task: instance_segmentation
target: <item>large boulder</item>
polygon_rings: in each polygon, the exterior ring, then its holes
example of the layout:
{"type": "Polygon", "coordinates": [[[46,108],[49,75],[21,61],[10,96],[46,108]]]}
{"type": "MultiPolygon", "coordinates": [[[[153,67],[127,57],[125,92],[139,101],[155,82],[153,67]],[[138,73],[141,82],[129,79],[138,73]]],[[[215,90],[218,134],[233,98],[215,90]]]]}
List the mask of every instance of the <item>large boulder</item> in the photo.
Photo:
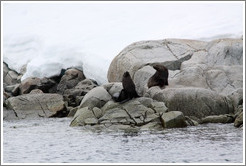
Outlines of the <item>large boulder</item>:
{"type": "MultiPolygon", "coordinates": [[[[181,111],[186,116],[193,116],[197,118],[204,118],[208,116],[216,116],[212,119],[219,119],[225,115],[235,113],[239,105],[242,105],[243,101],[243,39],[234,39],[226,38],[207,42],[203,41],[178,39],[170,39],[151,41],[142,41],[131,44],[121,51],[113,60],[110,65],[108,72],[108,82],[121,81],[122,74],[127,70],[132,77],[139,95],[149,97],[165,103],[169,110],[174,111],[181,111]],[[169,73],[168,81],[169,85],[164,87],[164,90],[156,86],[148,89],[147,84],[149,78],[157,71],[152,67],[156,64],[164,65],[168,69],[169,73]]],[[[230,117],[227,122],[231,122],[230,117]]]]}
{"type": "Polygon", "coordinates": [[[179,111],[183,112],[185,116],[194,116],[198,118],[202,118],[206,116],[215,115],[228,114],[233,113],[233,107],[231,102],[228,98],[210,90],[205,89],[201,88],[168,88],[161,90],[160,89],[156,87],[152,87],[146,92],[145,96],[150,97],[156,100],[160,101],[164,101],[169,110],[172,110],[179,111]]]}
{"type": "Polygon", "coordinates": [[[172,70],[176,70],[180,69],[180,66],[183,60],[189,59],[194,51],[199,50],[205,49],[207,43],[206,42],[190,40],[166,39],[167,40],[145,41],[137,42],[132,44],[128,46],[119,53],[113,60],[110,65],[108,72],[108,82],[117,82],[121,81],[121,77],[125,71],[129,71],[130,75],[134,77],[135,72],[142,68],[144,66],[148,65],[152,63],[161,62],[165,62],[165,64],[168,68],[172,68],[172,70]]]}
{"type": "Polygon", "coordinates": [[[151,67],[157,63],[164,65],[169,69],[169,79],[168,77],[169,87],[176,88],[193,87],[209,89],[223,95],[229,95],[234,91],[243,87],[243,39],[223,39],[206,42],[193,40],[173,39],[166,39],[164,40],[136,42],[130,45],[120,52],[113,60],[110,65],[108,72],[108,82],[114,82],[121,81],[124,72],[128,70],[136,86],[137,92],[142,95],[145,93],[147,81],[156,71],[151,67]]]}
{"type": "Polygon", "coordinates": [[[66,116],[68,112],[67,112],[64,101],[63,100],[63,96],[58,94],[52,94],[36,93],[32,93],[30,94],[26,94],[15,97],[11,97],[6,100],[6,102],[7,108],[14,111],[16,116],[20,119],[30,118],[45,117],[62,117],[66,116]]]}

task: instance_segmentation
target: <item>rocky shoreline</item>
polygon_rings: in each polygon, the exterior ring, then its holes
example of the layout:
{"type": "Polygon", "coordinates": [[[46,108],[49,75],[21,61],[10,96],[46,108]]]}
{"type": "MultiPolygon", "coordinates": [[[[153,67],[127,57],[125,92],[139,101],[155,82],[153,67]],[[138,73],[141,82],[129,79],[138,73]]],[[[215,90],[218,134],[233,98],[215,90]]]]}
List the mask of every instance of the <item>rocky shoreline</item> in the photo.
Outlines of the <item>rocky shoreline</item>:
{"type": "Polygon", "coordinates": [[[3,63],[3,104],[4,108],[3,115],[4,120],[62,117],[72,117],[70,126],[84,126],[91,129],[108,130],[161,130],[168,128],[185,127],[191,125],[195,125],[207,123],[234,123],[235,127],[243,127],[243,39],[219,39],[208,42],[192,40],[176,39],[164,39],[166,40],[146,41],[137,42],[128,46],[119,53],[112,61],[108,71],[108,79],[109,83],[99,86],[95,81],[85,77],[82,71],[75,68],[63,69],[59,75],[48,78],[39,78],[31,77],[21,81],[21,78],[26,69],[24,65],[22,72],[18,73],[10,69],[6,63],[3,63]],[[122,76],[125,71],[129,72],[136,86],[136,90],[141,97],[135,98],[122,104],[114,101],[113,96],[122,90],[122,76]],[[157,86],[149,88],[147,86],[148,79],[156,72],[152,67],[156,63],[166,66],[169,71],[168,85],[163,90],[157,86]]]}

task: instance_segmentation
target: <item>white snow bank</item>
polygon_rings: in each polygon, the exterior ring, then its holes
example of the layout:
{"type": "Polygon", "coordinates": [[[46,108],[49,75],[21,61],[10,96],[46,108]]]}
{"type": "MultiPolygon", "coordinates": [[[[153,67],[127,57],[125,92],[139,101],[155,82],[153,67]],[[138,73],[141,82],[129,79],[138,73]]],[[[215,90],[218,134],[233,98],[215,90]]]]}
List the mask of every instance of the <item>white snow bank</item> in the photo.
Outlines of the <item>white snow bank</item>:
{"type": "Polygon", "coordinates": [[[167,38],[177,38],[200,39],[207,40],[218,37],[241,37],[243,34],[243,3],[234,2],[212,3],[187,3],[176,2],[172,3],[158,2],[153,3],[139,2],[123,2],[119,3],[107,2],[93,2],[89,3],[79,2],[68,3],[60,2],[46,3],[42,2],[30,3],[19,3],[21,2],[10,3],[4,2],[3,4],[3,60],[13,69],[19,72],[22,66],[27,64],[27,70],[22,80],[30,76],[43,77],[47,77],[59,74],[62,68],[75,67],[82,69],[87,77],[94,79],[100,84],[107,82],[107,71],[111,61],[118,53],[128,45],[134,42],[144,40],[157,40],[167,38]]]}

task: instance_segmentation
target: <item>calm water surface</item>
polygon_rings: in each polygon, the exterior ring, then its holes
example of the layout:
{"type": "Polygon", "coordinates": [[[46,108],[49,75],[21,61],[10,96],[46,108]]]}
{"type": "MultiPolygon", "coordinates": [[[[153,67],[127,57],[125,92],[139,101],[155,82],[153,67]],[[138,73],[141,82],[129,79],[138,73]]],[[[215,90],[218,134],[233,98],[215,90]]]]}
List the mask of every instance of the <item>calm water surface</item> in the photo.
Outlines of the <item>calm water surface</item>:
{"type": "Polygon", "coordinates": [[[117,132],[91,132],[80,127],[68,127],[72,119],[68,118],[56,119],[23,120],[19,121],[3,121],[3,162],[6,163],[243,163],[243,130],[234,127],[233,124],[209,124],[176,129],[167,129],[163,131],[131,133],[117,132]]]}

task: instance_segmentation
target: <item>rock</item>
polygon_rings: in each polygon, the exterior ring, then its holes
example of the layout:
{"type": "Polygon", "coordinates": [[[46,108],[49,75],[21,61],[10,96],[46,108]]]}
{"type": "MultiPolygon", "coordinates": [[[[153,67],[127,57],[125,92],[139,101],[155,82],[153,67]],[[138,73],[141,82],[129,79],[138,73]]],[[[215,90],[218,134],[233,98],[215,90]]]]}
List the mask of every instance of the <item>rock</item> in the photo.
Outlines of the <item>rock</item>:
{"type": "Polygon", "coordinates": [[[108,92],[111,96],[113,96],[117,94],[121,94],[120,93],[123,88],[122,83],[120,82],[115,82],[115,83],[103,85],[104,87],[108,92]]]}
{"type": "Polygon", "coordinates": [[[151,103],[151,107],[155,112],[159,113],[163,112],[167,112],[168,110],[168,109],[164,103],[165,102],[153,102],[151,103]]]}
{"type": "Polygon", "coordinates": [[[4,90],[7,92],[12,93],[13,90],[18,84],[14,85],[11,85],[5,86],[4,90]]]}
{"type": "Polygon", "coordinates": [[[65,99],[65,101],[68,101],[68,105],[71,106],[75,107],[79,105],[80,105],[81,102],[84,96],[92,89],[98,86],[96,82],[92,80],[88,79],[84,79],[84,80],[78,83],[75,87],[71,89],[67,89],[65,90],[63,95],[65,99]]]}
{"type": "Polygon", "coordinates": [[[206,76],[206,81],[210,89],[224,95],[229,95],[234,91],[243,87],[243,67],[238,65],[233,65],[235,66],[217,66],[210,69],[206,70],[205,74],[206,76]]]}
{"type": "Polygon", "coordinates": [[[216,39],[218,40],[214,40],[208,43],[206,50],[208,50],[208,54],[209,54],[207,61],[208,64],[210,64],[210,66],[219,65],[227,66],[238,65],[243,65],[243,44],[242,39],[216,39]]]}
{"type": "Polygon", "coordinates": [[[36,93],[34,94],[26,94],[15,97],[11,97],[7,99],[6,104],[7,102],[7,108],[13,110],[18,118],[21,119],[29,118],[46,117],[62,117],[66,116],[68,112],[66,110],[62,95],[56,94],[50,94],[36,93]]]}
{"type": "MultiPolygon", "coordinates": [[[[5,78],[10,69],[8,68],[8,65],[5,62],[3,62],[3,78],[5,78]]],[[[4,79],[3,79],[4,80],[4,79]]],[[[5,82],[5,81],[4,81],[5,82]]]]}
{"type": "Polygon", "coordinates": [[[77,107],[70,109],[69,114],[66,116],[70,117],[74,117],[74,116],[76,113],[78,109],[78,107],[77,107]]]}
{"type": "Polygon", "coordinates": [[[72,69],[68,69],[62,77],[57,87],[57,92],[61,94],[63,94],[66,89],[70,89],[74,87],[81,81],[85,79],[85,77],[82,71],[79,70],[74,68],[70,68],[72,69]]]}
{"type": "Polygon", "coordinates": [[[158,130],[166,128],[182,127],[198,125],[199,118],[200,119],[210,115],[221,115],[228,114],[233,112],[232,104],[227,97],[218,94],[210,90],[199,88],[167,88],[162,90],[158,87],[152,87],[146,93],[148,97],[143,97],[135,98],[123,104],[117,103],[112,100],[112,95],[119,91],[122,88],[119,83],[110,83],[94,88],[86,94],[79,107],[79,112],[77,111],[70,126],[95,126],[92,128],[116,130],[124,129],[147,130],[158,130]],[[117,126],[123,126],[121,127],[117,128],[117,126]]]}
{"type": "Polygon", "coordinates": [[[34,94],[43,93],[43,91],[39,89],[35,89],[33,90],[28,94],[34,94]]]}
{"type": "MultiPolygon", "coordinates": [[[[104,104],[94,104],[96,105],[91,104],[96,99],[88,95],[95,94],[102,94],[108,91],[102,87],[109,87],[106,89],[110,90],[114,85],[110,87],[106,86],[97,87],[90,91],[85,97],[90,105],[85,105],[85,107],[80,107],[74,116],[70,126],[89,126],[87,125],[94,126],[93,129],[100,128],[100,130],[106,129],[111,130],[132,130],[130,129],[139,130],[144,130],[149,129],[147,130],[158,129],[163,129],[160,119],[160,116],[168,110],[164,103],[159,102],[149,98],[143,97],[136,98],[129,101],[123,104],[116,103],[109,98],[104,99],[104,101],[109,100],[104,104]]],[[[103,99],[103,94],[100,98],[103,99]]]]}
{"type": "Polygon", "coordinates": [[[241,88],[239,89],[238,89],[234,91],[229,95],[228,94],[228,98],[232,101],[232,103],[235,111],[238,107],[239,106],[243,104],[243,89],[241,88]]]}
{"type": "Polygon", "coordinates": [[[108,72],[108,82],[114,82],[121,81],[121,76],[125,71],[129,71],[135,84],[138,94],[144,95],[147,89],[146,85],[150,77],[154,74],[153,65],[158,63],[167,67],[169,71],[169,78],[168,80],[170,88],[182,88],[191,87],[202,88],[214,91],[225,96],[229,95],[234,91],[243,87],[243,66],[242,62],[243,52],[243,39],[226,39],[214,40],[210,42],[205,42],[193,40],[169,39],[164,40],[150,41],[144,41],[131,44],[120,52],[120,54],[115,57],[111,63],[108,72]]]}
{"type": "Polygon", "coordinates": [[[90,118],[88,119],[90,119],[94,118],[95,120],[95,117],[92,111],[92,110],[87,107],[82,108],[78,109],[75,115],[74,114],[74,118],[71,123],[70,126],[83,126],[87,124],[86,121],[86,119],[90,118]]]}
{"type": "Polygon", "coordinates": [[[234,115],[235,113],[235,119],[242,111],[243,113],[243,105],[239,105],[235,110],[234,115]]]}
{"type": "Polygon", "coordinates": [[[233,123],[234,121],[234,117],[232,115],[226,114],[224,115],[220,115],[208,116],[204,118],[201,119],[200,124],[209,123],[233,123]]]}
{"type": "Polygon", "coordinates": [[[99,108],[103,106],[106,102],[112,99],[111,95],[101,86],[99,87],[97,87],[93,89],[86,94],[81,102],[80,106],[79,106],[80,108],[87,107],[91,108],[95,107],[99,107],[99,108]]]}
{"type": "Polygon", "coordinates": [[[8,85],[13,85],[19,83],[20,83],[19,73],[18,73],[15,71],[9,68],[7,64],[4,62],[3,63],[3,83],[7,84],[8,85]]]}
{"type": "Polygon", "coordinates": [[[234,125],[235,127],[239,127],[243,126],[243,118],[244,120],[243,115],[243,105],[239,105],[235,111],[235,118],[234,125]]]}
{"type": "Polygon", "coordinates": [[[13,85],[9,85],[4,87],[4,89],[8,94],[9,92],[12,96],[16,96],[19,95],[19,88],[20,84],[15,84],[13,85]]]}
{"type": "Polygon", "coordinates": [[[44,79],[43,77],[37,85],[37,89],[39,89],[43,91],[45,93],[49,93],[51,92],[50,89],[53,89],[51,88],[56,87],[57,83],[52,78],[48,78],[44,77],[44,79]]]}
{"type": "Polygon", "coordinates": [[[234,126],[237,127],[239,127],[243,125],[243,110],[237,117],[234,122],[234,126]]]}
{"type": "Polygon", "coordinates": [[[106,124],[104,125],[109,124],[107,125],[115,124],[120,123],[118,124],[128,125],[132,123],[134,123],[134,122],[129,116],[125,110],[121,109],[116,107],[116,108],[111,109],[106,111],[103,115],[99,120],[100,124],[106,124]]]}
{"type": "Polygon", "coordinates": [[[186,127],[187,125],[185,119],[185,117],[182,112],[178,111],[170,111],[172,112],[163,113],[161,117],[161,121],[164,128],[175,128],[186,127]]]}
{"type": "Polygon", "coordinates": [[[12,96],[8,93],[4,91],[3,92],[3,107],[6,107],[6,100],[10,97],[12,96]]]}
{"type": "Polygon", "coordinates": [[[201,120],[200,119],[191,117],[185,116],[185,119],[187,126],[195,126],[199,125],[199,122],[197,122],[201,120]]]}
{"type": "Polygon", "coordinates": [[[117,82],[121,81],[121,77],[125,71],[129,71],[130,75],[134,77],[137,70],[148,64],[160,62],[167,66],[168,69],[172,68],[172,70],[179,70],[181,63],[184,59],[190,59],[192,52],[201,49],[205,49],[207,43],[205,42],[192,40],[174,39],[164,39],[166,40],[147,41],[143,41],[134,43],[128,46],[117,55],[113,60],[110,65],[108,72],[108,82],[117,82]]]}
{"type": "MultiPolygon", "coordinates": [[[[230,101],[227,97],[217,94],[217,93],[210,90],[198,88],[169,88],[155,92],[152,92],[152,88],[150,88],[146,95],[158,101],[164,102],[168,108],[168,110],[172,110],[181,111],[183,112],[185,116],[194,116],[198,118],[202,118],[207,116],[214,115],[228,114],[233,113],[233,109],[232,105],[230,101]]],[[[153,91],[157,89],[153,88],[153,91]]]]}
{"type": "Polygon", "coordinates": [[[14,88],[11,92],[12,95],[14,96],[18,96],[20,93],[20,87],[19,89],[20,85],[21,84],[16,84],[14,88]]]}
{"type": "Polygon", "coordinates": [[[169,81],[169,86],[167,87],[174,88],[179,88],[192,87],[201,88],[210,89],[205,76],[204,71],[201,67],[199,67],[193,66],[195,67],[191,67],[185,68],[178,72],[175,76],[170,78],[169,81]]]}
{"type": "Polygon", "coordinates": [[[31,90],[36,89],[38,88],[38,84],[40,84],[41,80],[40,78],[34,77],[29,77],[22,81],[19,87],[20,91],[20,94],[28,94],[31,90]]]}
{"type": "Polygon", "coordinates": [[[146,90],[148,89],[147,84],[149,78],[155,73],[155,69],[153,67],[149,66],[144,66],[144,67],[140,69],[135,73],[133,81],[134,81],[136,88],[136,90],[139,95],[143,95],[146,90]]]}
{"type": "Polygon", "coordinates": [[[36,77],[29,77],[27,78],[21,82],[20,86],[19,87],[20,94],[27,94],[34,89],[39,89],[43,92],[45,93],[49,93],[51,88],[53,88],[57,83],[53,80],[49,78],[44,77],[44,78],[41,79],[36,77]]]}
{"type": "Polygon", "coordinates": [[[110,65],[108,72],[108,79],[109,83],[93,89],[86,94],[82,100],[79,109],[84,109],[73,118],[73,125],[91,126],[88,128],[104,128],[116,130],[121,129],[132,130],[143,130],[160,129],[176,127],[184,127],[188,125],[197,125],[201,118],[203,124],[207,121],[214,122],[230,122],[234,120],[234,111],[242,102],[242,94],[240,89],[243,89],[243,39],[223,39],[206,42],[193,40],[173,39],[164,39],[166,40],[148,41],[143,41],[134,43],[128,46],[119,53],[113,60],[110,65]],[[135,84],[137,92],[143,97],[133,99],[123,104],[115,103],[112,99],[118,95],[122,89],[121,81],[123,73],[127,71],[130,73],[135,84]],[[151,67],[156,64],[164,65],[169,71],[168,85],[163,89],[155,86],[148,89],[147,84],[148,80],[156,71],[151,67]]]}
{"type": "Polygon", "coordinates": [[[17,120],[18,118],[13,110],[6,109],[6,107],[3,107],[3,113],[2,111],[3,115],[2,113],[3,116],[3,120],[10,120],[8,121],[13,120],[17,120]]]}

